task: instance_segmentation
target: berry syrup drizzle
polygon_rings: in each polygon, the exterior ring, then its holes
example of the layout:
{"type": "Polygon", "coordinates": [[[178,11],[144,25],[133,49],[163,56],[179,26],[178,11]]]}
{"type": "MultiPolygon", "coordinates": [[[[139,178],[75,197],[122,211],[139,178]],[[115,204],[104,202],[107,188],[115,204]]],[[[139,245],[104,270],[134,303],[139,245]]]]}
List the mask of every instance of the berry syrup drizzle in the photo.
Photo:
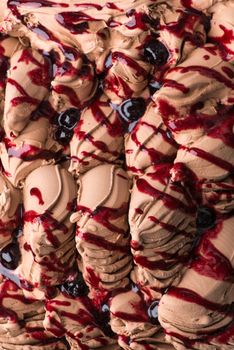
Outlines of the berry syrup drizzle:
{"type": "MultiPolygon", "coordinates": [[[[192,113],[183,120],[177,119],[171,124],[169,118],[172,114],[178,118],[179,112],[165,100],[159,100],[159,109],[163,116],[165,124],[174,132],[193,128],[204,127],[210,137],[222,139],[225,144],[233,147],[233,139],[229,131],[233,118],[229,118],[229,111],[225,113],[218,112],[215,116],[207,116],[197,113],[192,113]]],[[[233,269],[230,263],[210,240],[217,237],[222,227],[223,218],[220,216],[215,226],[205,232],[195,250],[197,259],[191,262],[190,268],[194,269],[201,274],[222,281],[230,281],[230,276],[233,276],[233,269]]],[[[203,43],[203,38],[196,34],[191,33],[194,24],[198,19],[202,22],[207,30],[208,19],[201,12],[193,10],[193,0],[181,0],[182,5],[187,9],[176,24],[159,28],[158,23],[145,14],[132,10],[127,13],[129,20],[125,25],[128,29],[139,29],[146,31],[151,26],[157,29],[169,31],[179,38],[183,37],[194,45],[200,47],[203,43]]],[[[74,34],[82,34],[88,32],[89,22],[95,20],[78,9],[82,6],[94,7],[98,11],[102,10],[102,5],[85,3],[76,4],[78,11],[74,13],[65,11],[69,4],[57,3],[46,0],[35,1],[27,0],[16,1],[8,0],[8,6],[16,17],[24,23],[24,17],[20,15],[18,7],[25,6],[34,8],[47,7],[63,7],[64,11],[56,15],[57,22],[74,34]]],[[[77,210],[92,216],[93,220],[107,228],[126,237],[126,232],[110,222],[127,211],[128,207],[127,203],[115,210],[105,207],[98,207],[94,212],[89,208],[78,205],[77,210]]],[[[77,60],[80,56],[76,49],[64,45],[55,35],[42,25],[28,28],[44,40],[51,40],[57,43],[67,59],[66,67],[61,67],[59,61],[55,69],[56,74],[77,74],[68,62],[77,60]]],[[[154,188],[145,180],[138,178],[137,183],[138,190],[149,195],[155,199],[161,199],[166,207],[171,210],[179,209],[190,214],[194,213],[194,207],[186,204],[170,195],[154,188]]],[[[23,217],[24,223],[32,223],[38,221],[42,224],[48,239],[56,248],[60,243],[52,231],[59,230],[66,234],[67,228],[55,220],[49,212],[40,215],[34,211],[25,212],[23,217]]],[[[21,60],[25,62],[30,61],[37,67],[28,74],[33,84],[49,88],[51,67],[47,59],[42,65],[25,49],[21,60]]],[[[228,313],[231,305],[224,305],[210,302],[192,291],[175,287],[171,287],[168,293],[178,298],[204,306],[210,310],[228,313]]],[[[228,87],[233,88],[231,80],[233,73],[223,66],[223,74],[212,69],[197,65],[188,67],[176,67],[172,69],[181,73],[196,72],[222,83],[228,87]]],[[[133,70],[137,76],[142,76],[146,79],[150,78],[145,70],[136,62],[122,52],[114,52],[106,63],[106,73],[118,61],[133,70]]],[[[96,120],[104,124],[107,128],[107,132],[114,137],[123,134],[122,122],[117,118],[112,126],[100,108],[101,102],[93,102],[90,107],[96,120]]],[[[121,77],[111,76],[104,80],[104,86],[121,97],[121,89],[128,100],[132,97],[133,91],[121,77]]],[[[32,160],[49,155],[30,146],[17,152],[8,139],[4,140],[10,156],[15,156],[24,160],[32,160]]],[[[149,322],[149,316],[146,312],[147,307],[142,297],[142,304],[133,305],[136,313],[118,312],[114,315],[131,322],[149,322]]],[[[233,38],[233,33],[223,26],[219,28],[224,32],[222,36],[208,39],[219,45],[223,60],[227,60],[229,55],[233,53],[227,46],[233,38]]],[[[227,171],[233,171],[233,167],[230,163],[196,148],[186,148],[186,151],[191,151],[198,157],[205,159],[227,171]]],[[[15,106],[26,102],[35,106],[39,106],[40,100],[31,97],[16,81],[9,78],[8,83],[14,86],[21,95],[10,102],[15,106]]],[[[104,239],[99,238],[88,232],[80,234],[82,239],[108,250],[116,250],[127,252],[128,248],[120,246],[114,246],[104,239]]],[[[170,162],[174,159],[168,159],[158,151],[152,150],[141,144],[137,137],[137,127],[133,134],[133,141],[148,154],[153,164],[157,164],[161,160],[170,162]]],[[[81,139],[86,139],[104,153],[108,152],[117,156],[116,152],[110,151],[102,141],[96,141],[89,135],[81,132],[81,122],[75,130],[76,136],[81,139]]],[[[64,311],[62,315],[83,324],[93,324],[94,320],[93,316],[82,310],[77,314],[64,311]]],[[[204,334],[205,341],[209,341],[216,337],[223,345],[234,335],[234,325],[227,328],[214,335],[204,334]]],[[[52,317],[50,321],[54,327],[51,331],[56,337],[61,337],[65,334],[74,339],[73,334],[65,330],[61,322],[52,317]]],[[[65,268],[55,256],[51,255],[49,260],[45,258],[44,263],[52,271],[60,270],[66,272],[65,268]]],[[[54,91],[67,95],[74,106],[81,103],[70,89],[58,84],[54,91]]],[[[164,86],[178,90],[184,94],[189,94],[189,88],[172,80],[164,79],[164,86]]],[[[1,67],[0,84],[4,86],[8,64],[3,54],[0,50],[0,63],[1,67]]],[[[136,257],[144,267],[166,269],[163,261],[155,262],[156,266],[152,266],[149,262],[136,257]]],[[[70,304],[68,300],[62,305],[56,300],[48,301],[46,305],[47,310],[53,312],[53,305],[58,306],[68,306],[74,301],[73,297],[70,304]]],[[[0,315],[16,322],[15,312],[6,310],[2,306],[0,315]]],[[[91,284],[99,289],[99,278],[90,268],[89,272],[91,284]]],[[[184,342],[188,347],[192,347],[195,342],[175,333],[169,333],[184,342]]],[[[6,281],[6,290],[2,291],[1,304],[7,292],[18,287],[13,285],[11,281],[6,281]]],[[[161,225],[169,231],[175,231],[175,227],[158,221],[155,217],[149,217],[151,221],[161,225]]],[[[38,198],[39,204],[43,204],[43,199],[35,187],[30,194],[38,198]]],[[[90,300],[86,297],[78,299],[90,310],[90,300]]],[[[122,12],[115,4],[108,2],[103,6],[122,12]]],[[[115,20],[110,20],[108,24],[110,28],[123,25],[115,20]]],[[[89,350],[77,337],[75,339],[82,350],[89,350]]],[[[92,76],[89,68],[83,74],[86,79],[91,80],[92,76]]],[[[170,144],[171,140],[166,133],[160,131],[161,136],[170,144]]],[[[27,289],[34,288],[26,281],[22,281],[27,289]]],[[[142,344],[146,350],[154,349],[149,344],[142,344]]],[[[132,249],[137,250],[143,248],[132,243],[132,249]]],[[[121,336],[122,340],[127,343],[132,339],[121,336]]],[[[195,182],[198,189],[196,176],[193,174],[191,181],[195,182]]],[[[24,249],[31,250],[30,245],[26,243],[24,249]]],[[[181,258],[176,255],[169,258],[177,260],[181,258]]],[[[188,233],[180,231],[185,237],[188,233]]],[[[206,51],[212,54],[212,48],[206,51]]],[[[99,160],[105,159],[94,155],[99,160]]],[[[147,126],[154,128],[151,124],[147,126]]],[[[26,299],[24,303],[30,302],[26,299]]]]}

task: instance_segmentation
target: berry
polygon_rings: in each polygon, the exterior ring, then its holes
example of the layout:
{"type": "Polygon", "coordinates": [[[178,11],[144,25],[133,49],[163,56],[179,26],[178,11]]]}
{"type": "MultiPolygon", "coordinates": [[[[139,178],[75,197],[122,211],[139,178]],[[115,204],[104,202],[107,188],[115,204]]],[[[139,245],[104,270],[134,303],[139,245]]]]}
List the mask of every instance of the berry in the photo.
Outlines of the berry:
{"type": "Polygon", "coordinates": [[[106,304],[102,304],[100,312],[94,312],[94,316],[96,320],[102,329],[105,334],[110,337],[113,337],[114,335],[114,334],[109,324],[110,320],[110,310],[108,305],[106,304]]]}
{"type": "Polygon", "coordinates": [[[204,229],[208,229],[214,226],[216,221],[216,217],[215,213],[213,209],[205,206],[202,206],[198,208],[196,222],[198,229],[202,230],[204,229]]]}
{"type": "Polygon", "coordinates": [[[159,82],[155,81],[151,81],[149,84],[149,86],[150,94],[152,95],[161,88],[161,84],[159,82]]]}
{"type": "Polygon", "coordinates": [[[73,109],[69,109],[59,115],[58,120],[58,124],[62,127],[69,129],[69,130],[74,128],[79,119],[80,115],[79,110],[72,108],[73,109]]]}
{"type": "Polygon", "coordinates": [[[152,64],[159,66],[160,66],[164,65],[167,61],[169,56],[169,53],[167,49],[163,43],[157,40],[153,39],[150,39],[146,44],[144,48],[144,52],[143,54],[147,61],[152,64]]]}
{"type": "Polygon", "coordinates": [[[127,122],[132,122],[136,121],[141,117],[142,117],[145,112],[146,108],[146,104],[144,99],[142,98],[134,98],[126,100],[125,100],[118,108],[120,116],[127,122]]]}
{"type": "Polygon", "coordinates": [[[64,283],[61,287],[61,291],[66,293],[75,297],[79,297],[86,296],[88,293],[88,288],[83,279],[81,275],[79,275],[77,279],[72,281],[68,281],[64,283]]]}
{"type": "Polygon", "coordinates": [[[54,134],[55,140],[57,140],[60,144],[65,145],[67,145],[70,141],[73,135],[73,131],[62,127],[58,127],[54,134]]]}
{"type": "Polygon", "coordinates": [[[152,302],[147,311],[149,319],[150,319],[151,323],[156,324],[158,323],[158,301],[153,301],[155,302],[152,302]]]}
{"type": "Polygon", "coordinates": [[[22,226],[21,228],[20,226],[16,228],[12,233],[13,240],[16,240],[17,242],[17,240],[21,235],[22,237],[23,231],[22,226]]]}
{"type": "Polygon", "coordinates": [[[10,270],[15,270],[17,267],[19,263],[20,258],[20,254],[19,247],[17,243],[11,243],[9,244],[1,250],[0,255],[0,263],[6,268],[10,270]]]}

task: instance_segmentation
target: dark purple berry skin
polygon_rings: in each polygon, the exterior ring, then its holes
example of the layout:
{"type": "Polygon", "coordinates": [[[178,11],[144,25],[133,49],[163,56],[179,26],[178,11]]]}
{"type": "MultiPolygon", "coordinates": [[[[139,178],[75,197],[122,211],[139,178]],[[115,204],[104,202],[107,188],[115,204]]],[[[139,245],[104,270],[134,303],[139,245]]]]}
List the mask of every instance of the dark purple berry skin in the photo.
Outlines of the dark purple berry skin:
{"type": "Polygon", "coordinates": [[[146,60],[150,63],[154,65],[161,66],[167,63],[167,61],[169,57],[169,53],[167,49],[163,43],[155,39],[151,39],[145,45],[143,54],[146,60]]]}
{"type": "Polygon", "coordinates": [[[155,81],[151,81],[149,84],[149,86],[150,94],[152,95],[161,88],[161,84],[159,82],[155,81]]]}
{"type": "Polygon", "coordinates": [[[60,126],[69,129],[69,130],[74,128],[79,119],[80,115],[80,111],[74,108],[73,108],[68,110],[67,110],[59,115],[58,120],[59,127],[60,126]]]}
{"type": "Polygon", "coordinates": [[[140,118],[142,117],[145,112],[146,108],[146,104],[144,99],[142,98],[133,98],[131,99],[125,100],[119,107],[118,109],[120,117],[128,123],[130,123],[136,121],[140,118]]]}
{"type": "Polygon", "coordinates": [[[64,283],[61,287],[61,291],[66,293],[75,297],[82,297],[87,295],[89,290],[83,279],[81,275],[75,280],[73,281],[68,281],[64,283]]]}
{"type": "Polygon", "coordinates": [[[156,324],[160,323],[158,321],[158,301],[153,301],[155,302],[152,302],[147,311],[149,319],[152,324],[156,324]]]}
{"type": "Polygon", "coordinates": [[[108,304],[102,304],[101,309],[98,311],[94,310],[93,313],[93,315],[96,321],[99,325],[105,334],[106,335],[113,338],[114,334],[109,324],[110,320],[110,310],[108,304]]]}
{"type": "Polygon", "coordinates": [[[1,250],[0,255],[0,263],[6,268],[10,270],[15,270],[17,267],[19,263],[20,259],[20,254],[19,247],[17,243],[11,243],[9,244],[1,250]]]}
{"type": "Polygon", "coordinates": [[[60,144],[64,145],[68,145],[73,135],[73,131],[62,127],[58,127],[55,132],[54,134],[55,140],[59,142],[60,144]]]}
{"type": "Polygon", "coordinates": [[[214,226],[216,222],[216,217],[215,213],[213,209],[205,206],[202,206],[198,208],[196,222],[198,230],[201,230],[208,229],[214,226]]]}

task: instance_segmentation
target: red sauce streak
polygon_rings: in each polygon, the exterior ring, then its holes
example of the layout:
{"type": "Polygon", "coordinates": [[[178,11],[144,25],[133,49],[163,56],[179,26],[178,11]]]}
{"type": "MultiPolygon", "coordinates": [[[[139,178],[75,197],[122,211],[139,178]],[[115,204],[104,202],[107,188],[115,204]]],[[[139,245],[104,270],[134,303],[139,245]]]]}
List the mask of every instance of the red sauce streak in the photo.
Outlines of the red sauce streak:
{"type": "Polygon", "coordinates": [[[234,77],[234,70],[231,69],[231,68],[224,66],[223,68],[222,66],[222,71],[231,79],[233,79],[234,77]]]}
{"type": "Polygon", "coordinates": [[[194,212],[194,208],[195,207],[184,204],[183,202],[176,198],[151,186],[146,180],[142,179],[138,179],[136,182],[137,187],[139,191],[148,195],[158,200],[162,200],[165,206],[172,210],[180,209],[188,213],[190,213],[194,212]]]}
{"type": "Polygon", "coordinates": [[[102,206],[98,207],[93,211],[89,208],[84,206],[78,205],[77,207],[77,211],[80,211],[84,213],[89,213],[94,221],[96,221],[105,227],[110,230],[126,236],[126,232],[122,229],[111,223],[111,220],[114,220],[124,215],[127,215],[128,207],[128,203],[124,203],[121,207],[117,208],[110,208],[102,206]]]}
{"type": "Polygon", "coordinates": [[[148,74],[146,70],[139,65],[135,60],[124,54],[125,53],[115,51],[115,52],[112,53],[112,62],[114,63],[115,61],[120,62],[125,65],[131,68],[136,72],[136,76],[138,77],[141,76],[145,76],[148,74]]]}
{"type": "Polygon", "coordinates": [[[104,249],[111,251],[119,251],[125,253],[129,253],[129,247],[125,246],[122,246],[115,243],[110,242],[104,238],[94,234],[87,232],[82,233],[78,229],[77,234],[77,235],[80,239],[104,249]]]}
{"type": "Polygon", "coordinates": [[[19,62],[24,62],[27,64],[32,63],[36,66],[39,68],[37,68],[32,70],[27,73],[33,84],[44,87],[49,90],[50,84],[50,78],[51,78],[49,73],[50,71],[50,66],[49,61],[45,58],[43,56],[43,63],[39,62],[33,55],[31,50],[27,49],[25,49],[24,51],[23,49],[21,56],[18,61],[19,62]]]}
{"type": "Polygon", "coordinates": [[[228,60],[228,55],[229,55],[233,56],[234,52],[234,51],[226,45],[231,44],[233,44],[232,43],[234,39],[234,34],[233,29],[229,29],[224,26],[225,25],[220,24],[219,26],[222,31],[223,31],[223,35],[222,35],[218,37],[211,37],[209,38],[213,43],[217,45],[217,43],[218,43],[220,50],[221,48],[222,57],[224,60],[228,60]]]}
{"type": "Polygon", "coordinates": [[[189,8],[192,7],[192,0],[181,0],[181,4],[185,7],[189,8]]]}
{"type": "Polygon", "coordinates": [[[0,297],[0,317],[13,323],[17,323],[18,322],[18,318],[17,313],[10,309],[5,307],[4,304],[4,299],[7,299],[9,304],[9,300],[12,300],[12,304],[13,304],[15,300],[25,305],[26,309],[28,304],[32,304],[34,300],[26,299],[23,295],[23,293],[22,293],[20,288],[13,282],[7,279],[2,282],[1,286],[0,297]]]}
{"type": "Polygon", "coordinates": [[[104,5],[108,8],[117,10],[121,12],[124,12],[124,10],[117,7],[114,3],[108,2],[104,5]]]}
{"type": "MultiPolygon", "coordinates": [[[[150,158],[151,162],[152,165],[157,164],[161,162],[172,162],[174,159],[174,155],[170,155],[164,154],[157,149],[153,147],[148,147],[143,143],[141,143],[138,139],[137,134],[139,130],[140,130],[142,125],[145,125],[153,129],[152,137],[153,137],[158,134],[167,142],[171,144],[172,143],[171,141],[164,131],[157,128],[145,122],[140,122],[136,127],[131,134],[131,138],[134,143],[138,146],[137,151],[137,152],[142,151],[147,153],[150,158]]],[[[146,143],[150,140],[147,133],[147,138],[145,143],[146,143]]],[[[175,144],[172,145],[175,146],[175,144]]]]}
{"type": "Polygon", "coordinates": [[[139,215],[143,214],[143,210],[139,208],[135,208],[136,215],[137,214],[141,214],[139,215]]]}
{"type": "Polygon", "coordinates": [[[81,106],[81,102],[78,97],[73,88],[64,85],[58,84],[53,86],[53,90],[58,94],[67,96],[69,100],[72,105],[78,108],[81,106]]]}
{"type": "Polygon", "coordinates": [[[170,116],[179,116],[179,114],[175,108],[174,106],[173,106],[168,102],[166,100],[160,99],[158,102],[158,104],[159,110],[163,117],[168,118],[170,116]]]}
{"type": "Polygon", "coordinates": [[[73,34],[81,34],[88,31],[88,24],[87,22],[95,20],[92,17],[82,12],[62,12],[55,16],[55,17],[58,23],[59,23],[73,34]]]}
{"type": "Polygon", "coordinates": [[[44,203],[41,192],[39,189],[40,188],[33,187],[35,188],[31,188],[30,193],[32,196],[36,196],[38,200],[40,205],[43,205],[44,203]]]}
{"type": "Polygon", "coordinates": [[[202,297],[197,293],[191,290],[186,288],[172,287],[168,290],[168,295],[172,296],[176,298],[181,299],[188,302],[197,304],[202,306],[209,310],[221,312],[226,314],[229,312],[230,308],[231,305],[227,304],[221,304],[207,300],[202,297]]]}
{"type": "Polygon", "coordinates": [[[165,79],[164,81],[164,85],[162,86],[166,87],[170,87],[178,90],[185,94],[187,94],[190,90],[189,88],[182,84],[177,82],[174,80],[169,79],[165,79]]]}
{"type": "Polygon", "coordinates": [[[22,96],[19,96],[12,99],[11,102],[12,106],[16,107],[21,104],[24,103],[28,103],[35,106],[39,105],[40,101],[40,100],[37,99],[30,96],[29,95],[19,83],[14,80],[8,77],[7,82],[8,83],[14,86],[22,96]]]}
{"type": "Polygon", "coordinates": [[[103,7],[101,5],[89,3],[82,3],[78,4],[75,4],[76,7],[82,7],[86,6],[88,7],[92,7],[99,11],[102,10],[103,7]]]}
{"type": "Polygon", "coordinates": [[[19,148],[7,138],[4,138],[3,141],[6,147],[7,151],[9,157],[14,157],[19,158],[25,161],[32,161],[38,159],[48,159],[46,160],[53,159],[58,159],[60,155],[60,153],[55,153],[51,151],[38,148],[35,146],[25,144],[21,147],[19,148]]]}
{"type": "Polygon", "coordinates": [[[58,239],[55,234],[56,229],[57,230],[62,231],[65,235],[68,231],[68,230],[66,226],[62,223],[58,222],[57,220],[53,218],[49,212],[46,212],[42,214],[39,214],[32,210],[24,213],[23,219],[25,223],[27,222],[31,223],[38,222],[42,225],[44,229],[48,239],[54,247],[59,247],[60,243],[58,239]]]}
{"type": "Polygon", "coordinates": [[[184,146],[181,146],[182,149],[187,149],[185,150],[191,153],[197,157],[201,158],[229,172],[233,172],[234,168],[234,166],[230,163],[220,158],[201,149],[194,147],[189,148],[184,146]]]}
{"type": "Polygon", "coordinates": [[[110,121],[110,120],[102,110],[101,107],[105,107],[109,106],[109,103],[107,102],[102,103],[98,100],[97,100],[92,103],[90,107],[92,114],[96,121],[105,127],[110,136],[114,137],[121,136],[124,134],[123,126],[117,115],[117,113],[112,111],[111,113],[115,113],[115,117],[113,121],[110,121]]]}
{"type": "Polygon", "coordinates": [[[125,98],[126,99],[131,98],[133,91],[125,81],[119,76],[113,75],[109,75],[108,73],[107,78],[104,79],[104,88],[113,92],[118,96],[121,98],[125,98]]]}
{"type": "Polygon", "coordinates": [[[150,216],[147,218],[153,222],[169,232],[174,236],[175,234],[182,235],[186,237],[192,236],[190,231],[189,233],[183,230],[178,229],[178,227],[161,221],[155,217],[154,216],[150,216]]]}
{"type": "Polygon", "coordinates": [[[181,73],[196,72],[200,73],[200,74],[213,79],[219,82],[232,89],[234,89],[234,82],[233,84],[232,80],[228,79],[223,75],[219,72],[211,68],[199,66],[198,65],[195,65],[187,67],[178,66],[174,68],[171,69],[171,71],[180,71],[181,73]]]}
{"type": "Polygon", "coordinates": [[[195,271],[202,275],[207,276],[213,278],[217,280],[229,281],[234,282],[234,269],[233,269],[230,261],[212,244],[208,237],[206,236],[202,238],[197,250],[198,257],[197,255],[193,261],[192,260],[191,266],[195,271]]]}

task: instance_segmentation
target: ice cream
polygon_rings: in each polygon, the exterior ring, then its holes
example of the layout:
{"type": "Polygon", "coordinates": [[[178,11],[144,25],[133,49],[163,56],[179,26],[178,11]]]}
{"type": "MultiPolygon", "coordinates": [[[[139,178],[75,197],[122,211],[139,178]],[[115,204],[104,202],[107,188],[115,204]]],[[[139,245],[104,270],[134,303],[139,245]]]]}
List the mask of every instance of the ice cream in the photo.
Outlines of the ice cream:
{"type": "Polygon", "coordinates": [[[49,349],[158,350],[228,350],[233,348],[233,244],[231,237],[233,222],[233,54],[233,5],[231,0],[181,0],[165,1],[141,0],[111,1],[39,0],[3,0],[0,4],[0,115],[2,122],[0,137],[1,174],[0,181],[0,217],[1,221],[0,254],[0,273],[5,275],[0,284],[0,318],[0,347],[7,349],[49,349]]]}
{"type": "Polygon", "coordinates": [[[78,185],[77,210],[71,217],[71,221],[76,223],[77,227],[76,232],[76,241],[77,249],[82,258],[82,271],[85,280],[94,294],[100,292],[112,291],[117,288],[122,288],[129,284],[129,280],[128,275],[132,267],[131,257],[129,253],[129,239],[127,217],[129,193],[129,187],[127,175],[118,165],[104,164],[93,168],[80,176],[78,185]],[[118,191],[121,187],[121,192],[118,191]]]}
{"type": "Polygon", "coordinates": [[[106,96],[102,95],[97,97],[90,106],[84,109],[74,130],[74,134],[70,144],[71,158],[69,171],[76,175],[78,175],[98,165],[105,163],[114,163],[121,164],[120,160],[123,149],[123,126],[116,111],[111,108],[110,102],[106,96]]]}
{"type": "Polygon", "coordinates": [[[50,68],[49,61],[37,51],[29,48],[25,48],[17,51],[11,56],[5,95],[4,122],[4,128],[7,136],[17,136],[22,131],[29,121],[31,113],[38,107],[40,102],[47,96],[50,82],[50,68]],[[24,74],[24,78],[22,80],[22,73],[24,74]]]}
{"type": "Polygon", "coordinates": [[[171,135],[169,131],[164,124],[161,118],[157,113],[155,105],[151,102],[144,114],[133,129],[132,132],[125,135],[125,149],[127,169],[130,176],[135,175],[135,176],[143,174],[150,167],[165,162],[172,162],[176,156],[177,148],[178,147],[171,135]]]}
{"type": "Polygon", "coordinates": [[[196,250],[195,256],[178,287],[171,288],[167,294],[162,297],[159,307],[159,319],[166,332],[168,340],[174,345],[176,349],[202,349],[209,350],[215,347],[222,349],[231,349],[234,343],[233,332],[233,314],[232,305],[234,300],[233,277],[234,266],[233,257],[233,250],[231,247],[233,218],[222,219],[222,214],[216,224],[204,233],[196,250]]]}
{"type": "Polygon", "coordinates": [[[42,350],[65,350],[66,348],[65,344],[61,341],[54,338],[52,334],[44,329],[43,322],[45,315],[44,304],[40,301],[25,298],[20,287],[13,282],[8,280],[1,276],[0,281],[1,310],[0,315],[0,345],[2,349],[12,350],[16,348],[20,350],[26,349],[27,350],[33,349],[42,350]]]}
{"type": "Polygon", "coordinates": [[[14,230],[17,226],[18,212],[18,207],[20,203],[20,192],[12,186],[10,182],[9,182],[4,174],[1,174],[0,179],[0,249],[4,248],[7,244],[11,242],[12,238],[12,234],[14,230]]]}
{"type": "Polygon", "coordinates": [[[107,325],[102,324],[101,319],[101,314],[99,317],[98,311],[94,312],[93,306],[88,298],[84,296],[84,297],[75,298],[70,296],[65,293],[60,293],[56,298],[47,301],[45,306],[46,310],[46,316],[43,324],[44,324],[45,329],[56,337],[66,336],[72,350],[82,349],[86,350],[90,349],[111,350],[116,350],[120,348],[116,345],[116,341],[107,325]]]}
{"type": "Polygon", "coordinates": [[[59,154],[61,150],[61,146],[53,139],[51,126],[47,118],[42,117],[35,121],[30,121],[20,134],[20,135],[12,139],[5,137],[0,146],[0,157],[6,176],[13,185],[17,187],[22,187],[25,179],[30,172],[43,165],[54,163],[55,159],[59,158],[59,154]]]}
{"type": "Polygon", "coordinates": [[[25,280],[34,286],[43,288],[49,286],[54,286],[62,283],[67,279],[69,274],[75,269],[76,257],[74,235],[74,228],[69,219],[71,212],[72,203],[76,195],[76,186],[70,174],[59,165],[50,165],[41,167],[33,171],[27,176],[24,187],[23,192],[24,211],[23,216],[24,223],[23,230],[23,235],[20,240],[22,256],[22,260],[18,270],[21,279],[25,280]],[[42,177],[43,181],[39,182],[42,177]]]}

